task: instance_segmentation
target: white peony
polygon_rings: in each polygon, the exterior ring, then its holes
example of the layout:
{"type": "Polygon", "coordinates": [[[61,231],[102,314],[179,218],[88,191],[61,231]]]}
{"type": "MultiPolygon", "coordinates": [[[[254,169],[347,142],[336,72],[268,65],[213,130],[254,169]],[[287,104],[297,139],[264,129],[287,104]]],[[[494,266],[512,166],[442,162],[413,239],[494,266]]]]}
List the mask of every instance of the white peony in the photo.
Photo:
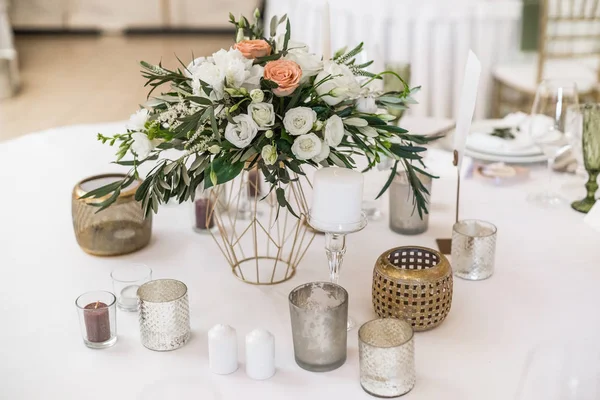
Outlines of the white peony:
{"type": "Polygon", "coordinates": [[[127,124],[127,129],[134,131],[140,131],[145,129],[145,125],[148,120],[149,116],[149,111],[146,109],[141,109],[132,114],[131,114],[130,118],[127,124]]]}
{"type": "Polygon", "coordinates": [[[320,153],[316,156],[313,157],[312,160],[318,163],[323,161],[329,157],[330,151],[330,147],[323,141],[321,141],[321,149],[320,153]]]}
{"type": "Polygon", "coordinates": [[[257,65],[253,65],[250,69],[248,73],[245,81],[243,85],[246,89],[253,90],[257,90],[260,86],[260,80],[264,74],[264,67],[257,65]]]}
{"type": "Polygon", "coordinates": [[[263,102],[265,96],[263,91],[259,89],[254,89],[250,91],[251,102],[252,101],[254,103],[259,103],[263,102]]]}
{"type": "Polygon", "coordinates": [[[302,76],[300,82],[301,83],[307,82],[311,77],[317,75],[323,68],[323,63],[320,58],[314,54],[310,54],[305,51],[299,50],[290,50],[284,59],[293,61],[297,63],[301,68],[302,72],[302,76]]]}
{"type": "Polygon", "coordinates": [[[259,129],[265,130],[273,126],[275,122],[275,114],[274,109],[272,104],[266,103],[251,103],[248,107],[248,113],[256,123],[259,127],[259,129]]]}
{"type": "Polygon", "coordinates": [[[241,114],[232,118],[236,123],[228,123],[225,130],[225,138],[236,147],[240,148],[244,148],[248,146],[256,136],[258,131],[258,126],[249,114],[241,114]]]}
{"type": "Polygon", "coordinates": [[[141,132],[135,132],[131,134],[133,141],[130,148],[135,155],[140,159],[144,159],[148,157],[152,150],[162,142],[158,139],[150,140],[147,135],[141,132]]]}
{"type": "Polygon", "coordinates": [[[327,145],[333,147],[337,147],[341,142],[345,134],[344,129],[343,122],[341,118],[337,115],[333,115],[326,121],[324,129],[324,138],[327,145]]]}
{"type": "Polygon", "coordinates": [[[375,100],[375,98],[371,96],[366,96],[368,97],[361,97],[357,99],[356,106],[357,111],[362,113],[369,114],[374,114],[376,113],[378,108],[377,107],[375,100]]]}
{"type": "Polygon", "coordinates": [[[307,160],[312,158],[320,154],[322,149],[322,144],[320,139],[313,133],[309,133],[300,136],[295,139],[292,147],[292,151],[296,158],[300,160],[307,160]]]}
{"type": "Polygon", "coordinates": [[[323,71],[318,74],[316,78],[317,83],[327,79],[325,82],[316,87],[316,91],[327,104],[334,106],[347,99],[354,98],[358,96],[361,90],[360,86],[353,74],[347,66],[338,64],[332,61],[325,62],[323,71]]]}
{"type": "Polygon", "coordinates": [[[277,147],[272,145],[265,145],[262,149],[261,153],[261,157],[262,157],[266,165],[274,165],[277,160],[278,156],[277,151],[277,147]]]}
{"type": "Polygon", "coordinates": [[[307,107],[296,107],[287,111],[283,120],[284,126],[290,134],[296,136],[306,134],[312,129],[313,125],[317,119],[317,115],[315,111],[307,107]]]}

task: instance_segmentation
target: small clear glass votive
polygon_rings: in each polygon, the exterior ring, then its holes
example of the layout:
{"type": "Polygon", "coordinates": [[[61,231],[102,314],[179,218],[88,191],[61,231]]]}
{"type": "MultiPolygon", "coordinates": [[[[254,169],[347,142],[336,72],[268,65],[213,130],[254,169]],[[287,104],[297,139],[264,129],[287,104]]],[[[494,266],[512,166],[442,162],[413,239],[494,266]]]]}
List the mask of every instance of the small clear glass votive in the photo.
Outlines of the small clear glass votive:
{"type": "Polygon", "coordinates": [[[177,349],[186,344],[190,337],[190,328],[189,305],[187,286],[182,282],[171,279],[160,279],[145,283],[138,289],[139,307],[139,321],[141,342],[147,349],[158,351],[168,351],[177,349]]]}
{"type": "Polygon", "coordinates": [[[143,264],[135,264],[119,267],[111,272],[111,276],[113,284],[113,290],[117,297],[117,305],[121,310],[126,311],[133,312],[138,310],[138,302],[137,291],[140,286],[152,279],[152,269],[143,264]]]}
{"type": "Polygon", "coordinates": [[[322,372],[334,370],[344,364],[346,360],[347,342],[348,294],[344,288],[333,283],[319,282],[303,284],[292,291],[289,296],[289,302],[295,358],[298,365],[303,369],[314,372],[322,372]]]}
{"type": "Polygon", "coordinates": [[[219,193],[224,191],[212,189],[214,188],[205,189],[198,187],[195,193],[195,198],[192,204],[193,208],[193,230],[198,233],[209,233],[216,228],[216,222],[218,209],[218,205],[220,201],[219,197],[219,193]]]}
{"type": "Polygon", "coordinates": [[[410,391],[414,387],[416,379],[414,355],[414,334],[411,325],[406,321],[393,318],[371,320],[366,323],[359,329],[359,350],[360,380],[362,388],[368,393],[377,397],[389,398],[402,396],[410,391]]]}
{"type": "Polygon", "coordinates": [[[95,349],[100,349],[113,346],[117,340],[116,315],[116,297],[112,293],[105,291],[92,291],[80,295],[75,301],[78,313],[82,337],[86,346],[95,349]]]}
{"type": "MultiPolygon", "coordinates": [[[[415,235],[425,232],[428,228],[429,214],[423,213],[422,217],[419,215],[413,195],[413,191],[408,179],[407,173],[404,171],[397,173],[392,182],[389,189],[389,225],[391,230],[397,233],[405,235],[415,235]]],[[[418,177],[429,193],[424,195],[429,202],[432,186],[432,179],[425,175],[416,172],[418,177]]]]}
{"type": "Polygon", "coordinates": [[[483,280],[490,277],[494,271],[495,254],[497,233],[497,227],[488,222],[479,220],[463,220],[454,224],[452,238],[451,262],[454,273],[457,277],[468,280],[483,280]]]}

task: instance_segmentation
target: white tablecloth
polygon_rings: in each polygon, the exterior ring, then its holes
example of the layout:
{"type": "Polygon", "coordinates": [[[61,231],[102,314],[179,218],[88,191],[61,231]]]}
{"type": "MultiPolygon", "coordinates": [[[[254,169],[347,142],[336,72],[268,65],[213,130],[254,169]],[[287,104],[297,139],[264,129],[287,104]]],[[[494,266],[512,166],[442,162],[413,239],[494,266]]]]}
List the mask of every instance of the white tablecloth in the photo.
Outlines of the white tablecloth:
{"type": "MultiPolygon", "coordinates": [[[[94,134],[118,132],[122,123],[56,129],[0,144],[0,286],[0,399],[262,399],[370,399],[359,386],[356,329],[349,334],[347,363],[329,373],[310,373],[299,368],[294,361],[287,300],[290,289],[307,281],[328,279],[322,237],[317,237],[293,280],[273,287],[256,287],[236,280],[210,237],[193,233],[188,207],[163,207],[155,220],[151,245],[141,251],[124,257],[98,258],[86,254],[76,245],[71,224],[71,190],[75,182],[89,175],[123,169],[109,163],[115,150],[97,143],[94,134]],[[82,344],[74,301],[84,291],[99,289],[111,290],[110,271],[117,266],[133,262],[149,264],[156,278],[168,277],[183,280],[189,288],[193,337],[187,346],[164,354],[145,349],[138,340],[137,315],[118,311],[118,343],[108,350],[90,350],[82,344]],[[206,330],[218,322],[237,327],[242,365],[232,376],[215,376],[208,371],[206,330]],[[245,377],[243,335],[257,327],[267,328],[276,336],[277,372],[272,379],[260,382],[245,377]]],[[[406,399],[489,400],[512,400],[529,350],[543,340],[559,343],[588,336],[597,336],[600,325],[597,294],[600,275],[597,232],[583,224],[582,216],[567,207],[551,211],[535,208],[524,200],[527,192],[538,188],[543,179],[511,187],[494,187],[470,178],[463,182],[462,218],[483,218],[498,225],[496,272],[489,281],[471,282],[456,279],[452,309],[446,321],[437,329],[416,335],[417,385],[406,399]]],[[[389,231],[385,220],[371,224],[363,231],[352,235],[340,281],[350,292],[350,312],[359,324],[375,317],[371,303],[371,273],[377,256],[393,246],[414,244],[434,247],[436,237],[449,237],[454,213],[454,182],[449,153],[434,152],[428,161],[443,178],[434,182],[429,232],[415,237],[400,236],[389,231]]]]}
{"type": "MultiPolygon", "coordinates": [[[[505,63],[518,55],[522,0],[462,0],[456,1],[420,0],[329,0],[331,11],[331,23],[332,45],[334,50],[364,42],[368,58],[376,61],[372,67],[373,72],[382,72],[385,63],[411,63],[411,85],[423,87],[417,98],[420,104],[412,107],[410,113],[415,116],[452,117],[456,115],[458,105],[456,101],[461,90],[465,64],[469,48],[473,49],[482,62],[481,82],[475,117],[482,118],[488,115],[492,98],[492,67],[501,61],[505,63]]],[[[323,38],[321,31],[323,0],[268,0],[266,14],[268,22],[272,15],[288,14],[292,23],[292,36],[307,43],[317,53],[321,52],[323,38]]]]}

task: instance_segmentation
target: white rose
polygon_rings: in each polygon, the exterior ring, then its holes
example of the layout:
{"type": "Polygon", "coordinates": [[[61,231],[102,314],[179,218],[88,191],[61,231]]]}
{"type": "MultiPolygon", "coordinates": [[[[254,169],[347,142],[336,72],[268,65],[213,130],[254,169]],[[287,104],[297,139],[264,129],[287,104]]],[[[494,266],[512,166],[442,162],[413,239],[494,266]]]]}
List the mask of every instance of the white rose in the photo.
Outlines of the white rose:
{"type": "Polygon", "coordinates": [[[251,98],[253,103],[259,103],[263,102],[264,98],[264,93],[262,90],[258,89],[253,89],[252,91],[251,89],[250,96],[251,98]]]}
{"type": "Polygon", "coordinates": [[[361,89],[358,82],[348,67],[344,65],[340,65],[332,61],[325,62],[323,71],[318,74],[316,78],[316,83],[326,79],[328,80],[316,87],[316,91],[327,104],[334,106],[347,99],[357,97],[361,89]]]}
{"type": "Polygon", "coordinates": [[[264,74],[264,67],[257,65],[253,65],[250,69],[248,73],[245,81],[242,87],[252,90],[257,90],[260,86],[260,80],[264,74]]]}
{"type": "Polygon", "coordinates": [[[161,140],[158,139],[150,140],[147,135],[141,132],[135,132],[130,135],[134,141],[131,145],[131,149],[134,154],[137,155],[138,159],[143,159],[147,158],[153,149],[161,143],[161,140]]]}
{"type": "Polygon", "coordinates": [[[377,106],[374,98],[370,96],[366,96],[368,97],[361,97],[357,99],[356,103],[356,107],[357,111],[362,113],[369,114],[375,114],[377,111],[377,106]]]}
{"type": "Polygon", "coordinates": [[[145,125],[148,120],[149,116],[149,111],[146,109],[140,109],[130,116],[129,122],[127,124],[127,129],[131,130],[140,131],[145,129],[145,125]]]}
{"type": "Polygon", "coordinates": [[[225,130],[225,138],[236,147],[240,148],[244,148],[248,146],[256,136],[259,128],[250,115],[245,114],[241,114],[232,118],[236,123],[228,123],[225,130]]]}
{"type": "Polygon", "coordinates": [[[259,129],[263,130],[272,127],[275,122],[275,113],[272,104],[266,103],[251,103],[248,107],[248,113],[256,123],[259,127],[259,129]]]}
{"type": "Polygon", "coordinates": [[[317,119],[317,115],[315,111],[307,107],[296,107],[287,111],[283,120],[284,126],[290,134],[296,136],[306,134],[312,129],[313,125],[317,119]]]}
{"type": "Polygon", "coordinates": [[[309,134],[302,135],[296,138],[292,146],[292,151],[296,158],[300,160],[305,160],[313,158],[321,153],[322,147],[321,140],[313,133],[307,133],[309,134]]]}
{"type": "Polygon", "coordinates": [[[299,50],[290,50],[284,59],[293,61],[297,63],[301,68],[302,72],[302,76],[300,82],[303,83],[308,81],[310,77],[317,75],[323,68],[323,63],[319,57],[313,54],[310,54],[305,51],[299,50]]]}
{"type": "Polygon", "coordinates": [[[312,158],[312,160],[318,163],[324,161],[329,156],[330,152],[330,147],[323,141],[321,141],[321,152],[316,156],[312,158]]]}
{"type": "Polygon", "coordinates": [[[262,149],[261,153],[261,157],[262,157],[266,165],[272,165],[276,162],[278,157],[277,150],[276,146],[269,145],[265,145],[262,149]]]}
{"type": "Polygon", "coordinates": [[[327,145],[333,147],[337,147],[341,142],[345,134],[344,129],[343,122],[341,118],[337,115],[333,115],[326,121],[324,129],[324,138],[327,145]]]}

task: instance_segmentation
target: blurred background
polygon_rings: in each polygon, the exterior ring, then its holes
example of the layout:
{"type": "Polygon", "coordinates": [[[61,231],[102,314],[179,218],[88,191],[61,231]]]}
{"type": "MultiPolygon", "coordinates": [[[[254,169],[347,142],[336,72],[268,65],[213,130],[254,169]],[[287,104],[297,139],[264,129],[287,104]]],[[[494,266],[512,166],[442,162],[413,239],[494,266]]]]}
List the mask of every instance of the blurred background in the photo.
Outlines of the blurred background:
{"type": "MultiPolygon", "coordinates": [[[[234,33],[228,21],[228,13],[250,15],[258,7],[267,21],[274,15],[288,14],[294,28],[292,39],[308,43],[312,52],[321,53],[323,0],[0,0],[0,141],[32,132],[63,125],[124,120],[143,102],[147,93],[137,65],[140,60],[176,67],[176,54],[186,63],[194,56],[208,55],[233,43],[234,33]]],[[[374,59],[373,70],[394,69],[410,80],[411,85],[424,87],[417,97],[419,104],[409,111],[415,117],[454,118],[468,49],[472,48],[481,60],[483,69],[475,118],[501,117],[512,111],[529,112],[538,83],[544,78],[566,78],[576,80],[582,99],[597,97],[600,45],[600,0],[369,0],[329,0],[331,12],[331,34],[334,49],[364,41],[366,46],[365,59],[374,59]]]]}

